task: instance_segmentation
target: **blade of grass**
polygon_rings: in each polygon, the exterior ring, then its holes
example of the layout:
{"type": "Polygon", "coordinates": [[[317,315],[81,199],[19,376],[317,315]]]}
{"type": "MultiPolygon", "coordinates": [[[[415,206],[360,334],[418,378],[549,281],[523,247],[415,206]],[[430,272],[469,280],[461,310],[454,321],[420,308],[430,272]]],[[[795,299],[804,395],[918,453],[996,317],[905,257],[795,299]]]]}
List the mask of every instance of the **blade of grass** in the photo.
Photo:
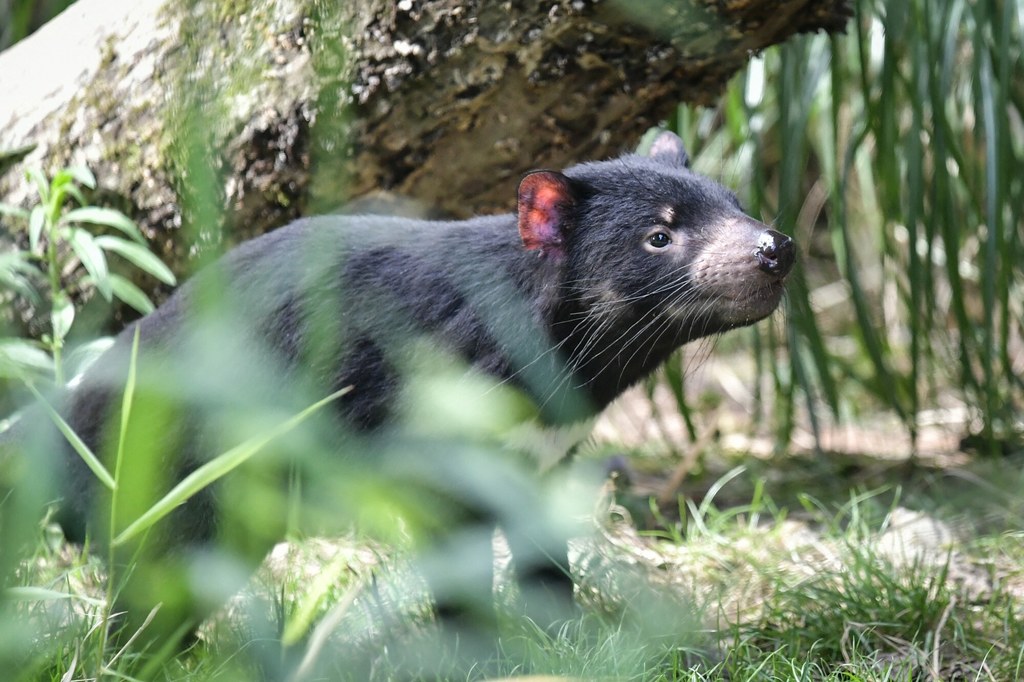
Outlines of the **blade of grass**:
{"type": "Polygon", "coordinates": [[[195,470],[113,539],[111,544],[116,547],[125,543],[150,527],[197,493],[236,468],[248,460],[273,440],[293,429],[303,421],[329,403],[343,396],[352,390],[351,386],[339,390],[324,398],[263,434],[252,438],[218,456],[195,470]]]}
{"type": "Polygon", "coordinates": [[[7,596],[17,601],[77,601],[94,606],[101,606],[105,603],[101,600],[78,594],[74,594],[35,586],[15,586],[7,588],[4,592],[7,596]]]}
{"type": "MultiPolygon", "coordinates": [[[[959,268],[960,243],[963,233],[963,222],[954,204],[954,182],[945,163],[935,163],[933,170],[932,194],[933,216],[939,226],[943,247],[946,253],[946,278],[951,291],[951,304],[959,332],[957,339],[960,361],[960,378],[969,393],[977,394],[982,389],[970,363],[973,352],[973,322],[967,314],[965,288],[959,268]]],[[[963,8],[961,3],[954,2],[938,10],[944,19],[946,38],[939,44],[929,40],[929,63],[936,64],[940,71],[938,78],[932,77],[929,84],[930,107],[933,120],[932,155],[938,159],[944,159],[951,155],[958,160],[960,169],[968,167],[956,148],[953,129],[946,115],[947,90],[959,63],[954,31],[959,24],[963,8]]],[[[924,0],[921,22],[926,20],[933,8],[933,3],[924,0]]]]}
{"type": "MultiPolygon", "coordinates": [[[[929,266],[933,257],[934,230],[930,226],[930,221],[922,220],[925,214],[924,159],[925,152],[921,141],[924,135],[924,116],[922,102],[926,101],[926,51],[920,40],[914,42],[915,57],[912,61],[912,85],[917,96],[910,98],[911,118],[910,127],[905,136],[906,162],[906,181],[905,224],[907,229],[908,289],[905,304],[910,322],[910,344],[909,409],[915,416],[920,410],[922,364],[934,360],[930,343],[921,343],[930,335],[934,322],[934,307],[926,302],[935,299],[929,266]],[[919,254],[920,243],[928,244],[925,254],[919,254]]],[[[916,445],[916,419],[913,437],[916,445]]]]}
{"type": "Polygon", "coordinates": [[[86,206],[66,212],[63,217],[62,222],[67,223],[86,223],[110,227],[118,230],[140,244],[145,244],[145,240],[138,228],[132,220],[120,212],[112,209],[93,206],[86,206]]]}
{"type": "Polygon", "coordinates": [[[90,469],[103,484],[110,490],[116,490],[116,484],[114,479],[91,450],[74,431],[71,427],[50,404],[32,382],[27,381],[26,385],[53,422],[90,469]]]}
{"type": "Polygon", "coordinates": [[[1001,182],[1002,200],[1001,205],[1006,208],[1009,220],[1004,225],[1012,226],[1005,230],[1005,237],[1000,252],[1002,260],[998,281],[996,285],[1001,313],[999,327],[1001,370],[1002,376],[1014,376],[1013,363],[1011,356],[1010,320],[1013,313],[1010,302],[1010,292],[1013,287],[1014,273],[1021,261],[1018,252],[1019,248],[1016,231],[1012,229],[1013,225],[1021,226],[1020,201],[1012,200],[1013,184],[1010,179],[1019,177],[1020,161],[1014,158],[1015,148],[1010,130],[1009,119],[1012,97],[1011,87],[1014,81],[1014,73],[1019,73],[1022,51],[1020,45],[1012,43],[1011,32],[1014,22],[1015,2],[1002,2],[1003,13],[999,20],[999,30],[995,38],[996,44],[990,54],[997,64],[997,76],[1000,86],[996,110],[1003,113],[999,118],[998,135],[1001,142],[996,146],[1001,152],[997,172],[1001,182]],[[1010,54],[1015,52],[1017,72],[1011,71],[1010,54]]]}
{"type": "MultiPolygon", "coordinates": [[[[309,631],[318,610],[325,598],[334,586],[338,584],[341,576],[348,568],[351,562],[351,557],[341,551],[336,558],[324,569],[319,572],[313,583],[305,593],[294,614],[290,617],[285,625],[281,640],[284,646],[291,646],[299,642],[304,635],[309,631]]],[[[359,587],[361,581],[357,581],[350,589],[359,587]]]]}
{"type": "MultiPolygon", "coordinates": [[[[129,366],[122,399],[118,442],[114,467],[114,475],[115,487],[110,502],[110,520],[109,537],[115,537],[118,517],[118,505],[119,497],[116,483],[120,481],[125,453],[125,447],[137,380],[137,364],[141,326],[136,325],[134,332],[129,360],[129,366]]],[[[111,547],[108,565],[114,565],[113,556],[113,547],[111,547]]],[[[112,580],[108,584],[112,590],[112,580]]]]}

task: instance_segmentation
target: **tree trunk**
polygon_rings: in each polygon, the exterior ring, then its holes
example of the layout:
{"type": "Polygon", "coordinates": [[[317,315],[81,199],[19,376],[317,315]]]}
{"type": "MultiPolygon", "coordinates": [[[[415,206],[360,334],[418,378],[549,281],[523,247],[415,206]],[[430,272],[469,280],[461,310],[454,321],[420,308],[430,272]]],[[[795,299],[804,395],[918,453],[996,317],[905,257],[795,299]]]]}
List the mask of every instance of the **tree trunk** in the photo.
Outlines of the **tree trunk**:
{"type": "Polygon", "coordinates": [[[30,164],[51,172],[70,163],[86,163],[102,185],[94,201],[119,207],[136,219],[158,253],[179,273],[188,269],[189,259],[229,233],[233,242],[260,233],[302,214],[332,210],[348,200],[383,190],[452,216],[513,209],[517,179],[526,170],[609,156],[635,144],[643,131],[668,115],[679,101],[710,103],[750,55],[799,31],[842,30],[850,14],[847,0],[601,0],[498,1],[492,0],[272,0],[229,3],[191,0],[81,0],[31,37],[0,54],[0,149],[34,145],[34,150],[0,177],[0,198],[26,204],[30,191],[21,171],[30,164]]]}

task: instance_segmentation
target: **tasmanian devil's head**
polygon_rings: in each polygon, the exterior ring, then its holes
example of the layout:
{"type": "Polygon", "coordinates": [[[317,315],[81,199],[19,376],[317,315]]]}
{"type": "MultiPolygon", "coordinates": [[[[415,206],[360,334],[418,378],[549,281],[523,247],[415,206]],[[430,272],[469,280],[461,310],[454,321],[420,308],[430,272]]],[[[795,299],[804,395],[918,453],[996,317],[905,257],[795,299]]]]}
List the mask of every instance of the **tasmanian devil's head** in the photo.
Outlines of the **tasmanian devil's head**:
{"type": "Polygon", "coordinates": [[[691,171],[681,139],[667,131],[656,137],[648,156],[628,155],[609,161],[581,164],[563,172],[539,171],[524,177],[519,189],[519,228],[525,246],[558,263],[562,272],[560,297],[572,304],[574,318],[619,334],[621,345],[678,345],[696,338],[756,322],[773,312],[782,297],[785,278],[794,264],[796,251],[791,239],[745,214],[733,193],[710,179],[691,171]]]}

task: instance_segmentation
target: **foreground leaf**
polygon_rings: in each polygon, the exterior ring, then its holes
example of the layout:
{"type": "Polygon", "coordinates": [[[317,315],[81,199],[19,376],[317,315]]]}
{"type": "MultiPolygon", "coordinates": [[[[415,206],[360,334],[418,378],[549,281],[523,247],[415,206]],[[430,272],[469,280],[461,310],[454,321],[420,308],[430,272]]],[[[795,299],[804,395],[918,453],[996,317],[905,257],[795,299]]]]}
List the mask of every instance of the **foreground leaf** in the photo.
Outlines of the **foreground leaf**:
{"type": "Polygon", "coordinates": [[[101,225],[117,229],[139,243],[144,243],[144,239],[138,228],[132,220],[119,211],[107,208],[87,206],[68,211],[63,217],[63,223],[84,223],[101,225]]]}
{"type": "Polygon", "coordinates": [[[176,485],[173,489],[114,538],[111,544],[115,547],[123,544],[149,528],[193,496],[247,461],[273,440],[289,432],[326,405],[351,391],[353,387],[347,386],[324,398],[265,433],[242,443],[201,466],[176,485]]]}
{"type": "Polygon", "coordinates": [[[65,167],[64,171],[78,183],[90,189],[95,189],[97,182],[94,175],[89,168],[83,165],[65,167]]]}
{"type": "Polygon", "coordinates": [[[73,250],[91,276],[97,289],[106,300],[111,300],[112,294],[112,289],[109,279],[109,273],[105,255],[96,242],[95,238],[85,230],[80,228],[73,228],[69,236],[69,241],[73,250]]]}
{"type": "Polygon", "coordinates": [[[50,195],[50,186],[42,172],[37,168],[29,168],[26,172],[26,177],[35,185],[37,193],[40,198],[40,203],[45,204],[48,202],[50,195]]]}
{"type": "Polygon", "coordinates": [[[115,274],[110,274],[109,279],[114,296],[128,305],[137,311],[145,315],[153,311],[155,306],[146,294],[134,284],[125,278],[115,274]]]}
{"type": "Polygon", "coordinates": [[[84,595],[68,593],[35,586],[17,586],[6,589],[6,595],[16,601],[47,601],[70,600],[80,601],[90,605],[100,607],[106,603],[102,600],[89,597],[84,595]]]}
{"type": "Polygon", "coordinates": [[[50,355],[29,341],[18,339],[11,339],[4,341],[0,341],[0,377],[19,379],[23,379],[26,375],[53,376],[53,362],[50,355]]]}
{"type": "Polygon", "coordinates": [[[113,490],[117,487],[113,478],[96,456],[52,406],[46,400],[42,394],[31,382],[27,382],[28,388],[35,396],[56,426],[94,474],[108,488],[113,490]]]}
{"type": "Polygon", "coordinates": [[[51,322],[53,335],[55,339],[64,339],[69,331],[75,318],[75,309],[70,299],[64,292],[60,292],[54,301],[53,308],[51,312],[51,322]]]}
{"type": "Polygon", "coordinates": [[[0,254],[0,285],[16,292],[28,299],[36,306],[41,302],[36,290],[28,275],[38,275],[38,271],[28,260],[29,255],[25,251],[15,250],[0,254]]]}
{"type": "Polygon", "coordinates": [[[38,253],[38,249],[41,235],[45,225],[45,212],[41,204],[33,207],[29,216],[29,248],[32,253],[38,253]]]}
{"type": "Polygon", "coordinates": [[[156,256],[144,246],[113,236],[100,236],[95,238],[95,242],[102,250],[114,252],[128,260],[140,269],[152,275],[164,283],[171,285],[176,285],[176,278],[169,268],[156,256]]]}
{"type": "Polygon", "coordinates": [[[28,219],[29,215],[28,211],[17,206],[2,202],[0,202],[0,215],[8,215],[23,219],[28,219]]]}

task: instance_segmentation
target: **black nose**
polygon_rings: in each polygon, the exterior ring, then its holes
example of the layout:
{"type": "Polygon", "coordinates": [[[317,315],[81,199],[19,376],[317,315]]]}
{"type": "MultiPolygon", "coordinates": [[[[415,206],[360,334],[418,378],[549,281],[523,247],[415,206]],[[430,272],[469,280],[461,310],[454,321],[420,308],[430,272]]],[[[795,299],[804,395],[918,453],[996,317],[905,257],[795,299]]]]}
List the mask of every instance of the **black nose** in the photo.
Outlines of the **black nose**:
{"type": "Polygon", "coordinates": [[[791,270],[796,258],[796,250],[792,238],[770,229],[764,231],[759,238],[755,256],[758,260],[760,269],[765,272],[782,278],[791,270]]]}

